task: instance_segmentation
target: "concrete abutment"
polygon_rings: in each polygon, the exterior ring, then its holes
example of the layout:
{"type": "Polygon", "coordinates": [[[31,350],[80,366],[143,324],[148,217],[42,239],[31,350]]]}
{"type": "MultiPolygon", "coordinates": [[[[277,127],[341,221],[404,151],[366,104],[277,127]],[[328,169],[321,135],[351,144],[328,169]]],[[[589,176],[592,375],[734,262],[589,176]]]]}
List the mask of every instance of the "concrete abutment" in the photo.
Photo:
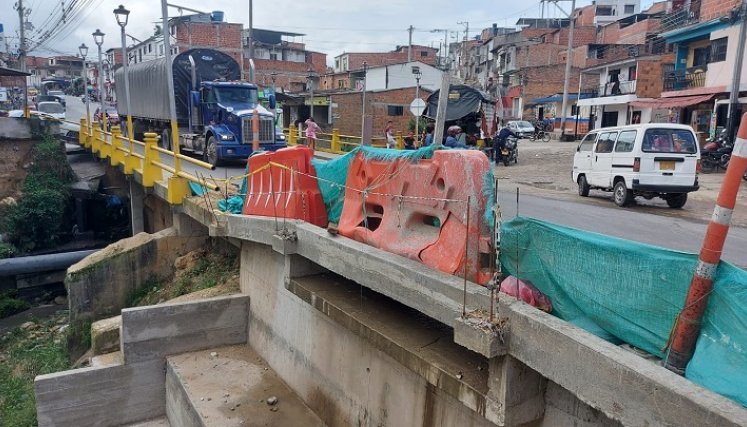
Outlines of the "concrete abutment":
{"type": "MultiPolygon", "coordinates": [[[[690,425],[747,425],[747,411],[738,405],[545,313],[503,295],[497,310],[507,326],[502,340],[469,329],[469,322],[461,321],[463,292],[461,280],[429,269],[416,262],[340,237],[312,225],[290,221],[277,230],[277,222],[270,218],[221,215],[217,217],[193,200],[189,200],[170,218],[171,226],[165,235],[204,246],[210,237],[241,248],[240,297],[245,301],[165,309],[158,306],[124,310],[120,329],[121,367],[161,359],[164,372],[171,355],[235,344],[254,350],[320,420],[330,426],[364,425],[471,426],[504,425],[547,426],[690,425]],[[650,391],[679,409],[651,407],[650,391]],[[197,312],[220,324],[194,320],[197,312]],[[278,236],[295,236],[295,241],[278,236]]],[[[159,262],[144,255],[173,250],[169,245],[159,247],[151,238],[130,250],[113,250],[109,262],[127,277],[125,286],[134,286],[141,276],[134,269],[155,269],[159,262]]],[[[467,310],[488,309],[489,295],[483,287],[469,285],[466,296],[467,310]]],[[[186,402],[175,396],[173,409],[159,387],[161,417],[186,402]]],[[[103,274],[104,260],[92,263],[99,285],[116,279],[103,274]]],[[[65,406],[42,398],[39,407],[55,411],[65,406]]],[[[103,285],[100,298],[110,298],[103,285]]],[[[163,384],[175,380],[158,375],[163,384]]],[[[191,409],[182,409],[180,413],[189,418],[191,409]]],[[[242,372],[231,376],[245,379],[242,372]]]]}

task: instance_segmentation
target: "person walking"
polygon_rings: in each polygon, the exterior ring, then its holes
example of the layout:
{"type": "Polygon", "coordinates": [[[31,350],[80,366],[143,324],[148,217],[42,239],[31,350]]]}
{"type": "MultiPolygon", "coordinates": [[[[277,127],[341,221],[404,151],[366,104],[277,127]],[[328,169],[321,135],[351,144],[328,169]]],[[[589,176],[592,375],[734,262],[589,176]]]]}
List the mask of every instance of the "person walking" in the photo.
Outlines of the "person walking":
{"type": "Polygon", "coordinates": [[[317,132],[321,131],[321,128],[317,125],[312,116],[305,121],[306,128],[305,133],[308,147],[315,151],[315,144],[317,137],[317,132]]]}
{"type": "Polygon", "coordinates": [[[433,123],[428,123],[425,128],[422,140],[422,145],[423,147],[431,145],[433,142],[433,134],[435,126],[433,123]]]}
{"type": "Polygon", "coordinates": [[[384,130],[385,138],[386,136],[386,147],[389,149],[394,148],[396,145],[396,141],[393,134],[393,126],[392,121],[388,121],[386,126],[384,130]]]}

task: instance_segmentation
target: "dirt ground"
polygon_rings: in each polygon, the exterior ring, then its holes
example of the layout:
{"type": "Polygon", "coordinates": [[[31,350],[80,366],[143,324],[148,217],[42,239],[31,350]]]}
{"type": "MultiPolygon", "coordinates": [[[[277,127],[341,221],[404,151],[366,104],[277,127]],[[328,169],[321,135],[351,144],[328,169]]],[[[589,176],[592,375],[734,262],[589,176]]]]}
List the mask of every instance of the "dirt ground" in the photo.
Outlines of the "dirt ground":
{"type": "MultiPolygon", "coordinates": [[[[577,195],[577,186],[571,177],[573,160],[577,143],[552,141],[547,143],[522,140],[519,143],[519,156],[518,163],[505,167],[501,164],[494,169],[498,184],[498,191],[512,192],[519,188],[521,194],[527,194],[601,206],[615,207],[610,193],[593,189],[588,198],[583,198],[577,195]]],[[[690,193],[687,204],[681,209],[670,209],[663,200],[657,198],[649,201],[638,197],[635,205],[627,208],[655,214],[708,222],[712,214],[724,173],[699,174],[700,189],[696,192],[690,193]]],[[[732,221],[733,226],[747,227],[747,182],[744,182],[742,191],[738,197],[737,204],[732,221]]]]}
{"type": "Polygon", "coordinates": [[[31,160],[31,150],[33,146],[33,141],[0,140],[0,181],[0,200],[10,196],[11,197],[17,198],[26,175],[26,171],[31,160]]]}

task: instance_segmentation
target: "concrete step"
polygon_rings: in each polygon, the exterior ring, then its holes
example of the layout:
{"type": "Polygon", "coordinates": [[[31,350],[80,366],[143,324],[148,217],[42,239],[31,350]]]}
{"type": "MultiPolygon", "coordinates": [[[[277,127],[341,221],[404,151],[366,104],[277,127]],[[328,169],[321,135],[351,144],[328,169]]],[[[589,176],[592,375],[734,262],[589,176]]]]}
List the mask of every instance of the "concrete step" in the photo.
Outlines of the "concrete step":
{"type": "Polygon", "coordinates": [[[202,426],[206,427],[255,426],[324,426],[322,422],[249,345],[237,345],[167,357],[166,388],[166,413],[171,425],[185,427],[202,426]],[[266,400],[274,395],[278,402],[270,406],[266,400]]]}
{"type": "Polygon", "coordinates": [[[124,427],[171,427],[171,425],[165,416],[160,418],[128,425],[124,427]]]}

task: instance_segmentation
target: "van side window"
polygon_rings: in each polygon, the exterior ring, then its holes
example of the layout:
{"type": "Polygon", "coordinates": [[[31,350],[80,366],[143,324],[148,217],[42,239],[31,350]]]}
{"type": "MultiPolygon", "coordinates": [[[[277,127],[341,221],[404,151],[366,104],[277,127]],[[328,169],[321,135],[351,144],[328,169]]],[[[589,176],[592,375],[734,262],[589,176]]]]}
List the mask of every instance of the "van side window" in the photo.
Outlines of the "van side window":
{"type": "Polygon", "coordinates": [[[588,133],[581,142],[579,146],[579,151],[592,151],[593,146],[596,139],[597,135],[596,133],[588,133]]]}
{"type": "Polygon", "coordinates": [[[617,143],[615,147],[615,152],[625,153],[633,151],[635,139],[638,131],[632,130],[630,131],[624,131],[620,133],[618,139],[617,143]]]}
{"type": "Polygon", "coordinates": [[[692,132],[681,129],[661,129],[654,128],[646,130],[643,140],[642,149],[645,152],[668,153],[676,153],[695,154],[697,151],[696,142],[692,132]]]}
{"type": "Polygon", "coordinates": [[[595,153],[611,153],[613,150],[614,144],[617,136],[617,132],[610,132],[601,134],[599,138],[597,143],[595,153]]]}

